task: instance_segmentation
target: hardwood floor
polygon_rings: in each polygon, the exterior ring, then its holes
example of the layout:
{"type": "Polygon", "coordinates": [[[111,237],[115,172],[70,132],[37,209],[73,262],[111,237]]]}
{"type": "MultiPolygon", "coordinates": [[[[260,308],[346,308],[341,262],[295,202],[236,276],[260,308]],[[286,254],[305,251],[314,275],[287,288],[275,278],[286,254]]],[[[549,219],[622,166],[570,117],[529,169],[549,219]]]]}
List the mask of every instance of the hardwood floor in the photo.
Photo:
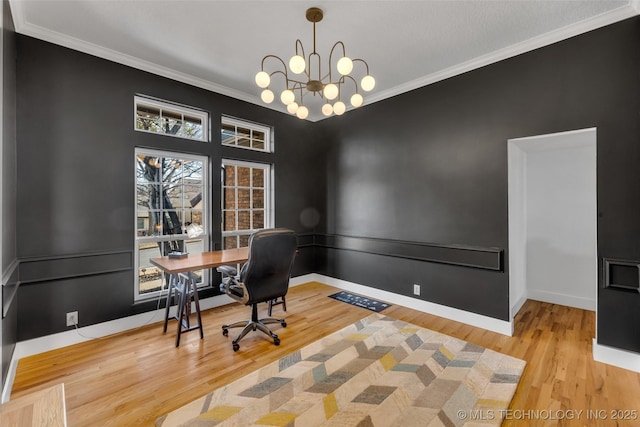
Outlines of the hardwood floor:
{"type": "MultiPolygon", "coordinates": [[[[25,358],[19,361],[11,398],[64,382],[69,426],[152,426],[156,418],[299,348],[371,314],[366,310],[325,297],[339,290],[316,282],[292,287],[287,297],[287,328],[273,325],[282,342],[277,348],[260,333],[251,333],[241,341],[241,350],[234,354],[229,339],[221,335],[221,324],[250,317],[250,308],[235,304],[204,311],[205,339],[201,341],[197,332],[184,334],[179,348],[174,347],[175,320],[171,322],[168,334],[162,334],[161,320],[148,326],[25,358]]],[[[528,300],[517,317],[514,337],[509,337],[395,305],[383,312],[388,315],[526,360],[527,366],[511,405],[505,426],[640,426],[640,374],[593,361],[591,347],[595,329],[595,313],[588,311],[528,300]],[[617,415],[633,419],[625,421],[613,420],[617,415]]],[[[274,316],[281,313],[280,307],[275,307],[274,316]]]]}

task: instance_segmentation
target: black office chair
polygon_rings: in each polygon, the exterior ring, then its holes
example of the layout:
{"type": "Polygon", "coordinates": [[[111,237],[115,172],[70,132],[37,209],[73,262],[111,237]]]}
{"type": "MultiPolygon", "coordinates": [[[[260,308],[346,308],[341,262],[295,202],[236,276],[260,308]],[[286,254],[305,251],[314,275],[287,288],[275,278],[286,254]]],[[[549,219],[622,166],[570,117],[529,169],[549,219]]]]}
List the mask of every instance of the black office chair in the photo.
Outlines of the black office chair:
{"type": "Polygon", "coordinates": [[[231,266],[218,267],[217,270],[223,274],[223,282],[220,286],[220,290],[236,300],[252,307],[251,320],[238,322],[228,325],[222,325],[223,335],[228,336],[228,328],[244,327],[238,336],[232,343],[234,352],[239,349],[239,341],[250,331],[258,329],[273,339],[275,345],[281,344],[278,337],[265,324],[281,323],[282,327],[286,327],[285,319],[268,318],[258,319],[258,303],[271,301],[285,296],[288,290],[289,280],[297,248],[297,236],[293,231],[286,229],[267,229],[258,231],[251,235],[249,242],[249,257],[238,275],[235,268],[231,266]]]}

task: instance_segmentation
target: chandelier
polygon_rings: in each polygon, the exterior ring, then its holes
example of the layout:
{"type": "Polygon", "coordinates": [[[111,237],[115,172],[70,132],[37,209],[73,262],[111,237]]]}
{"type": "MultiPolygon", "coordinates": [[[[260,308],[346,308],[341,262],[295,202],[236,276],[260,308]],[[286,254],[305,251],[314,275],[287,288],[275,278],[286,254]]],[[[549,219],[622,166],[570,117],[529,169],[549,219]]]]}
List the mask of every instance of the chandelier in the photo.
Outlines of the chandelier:
{"type": "Polygon", "coordinates": [[[316,51],[316,23],[321,21],[323,17],[323,11],[315,6],[306,10],[306,17],[308,21],[313,23],[313,50],[307,57],[301,41],[297,39],[295,43],[295,55],[290,58],[288,67],[280,57],[273,55],[267,55],[262,59],[261,71],[256,74],[255,81],[258,86],[263,89],[261,96],[262,101],[268,104],[274,101],[275,96],[270,87],[273,77],[279,75],[284,79],[285,87],[280,94],[280,99],[289,113],[297,115],[301,120],[308,117],[309,111],[304,102],[304,97],[310,94],[320,96],[326,101],[322,107],[322,112],[326,117],[333,114],[342,115],[346,110],[346,106],[343,100],[350,94],[350,102],[352,106],[357,108],[363,104],[364,98],[359,91],[359,87],[364,91],[371,91],[375,85],[375,80],[369,73],[369,66],[364,60],[347,58],[344,44],[341,40],[334,44],[330,52],[327,66],[328,70],[323,76],[321,56],[316,51]],[[367,73],[360,79],[360,86],[351,73],[356,63],[363,63],[367,73]],[[268,73],[265,69],[265,62],[271,62],[276,64],[275,71],[268,73]],[[334,52],[336,56],[342,54],[340,58],[334,58],[334,52]],[[331,62],[335,59],[335,65],[331,62]]]}

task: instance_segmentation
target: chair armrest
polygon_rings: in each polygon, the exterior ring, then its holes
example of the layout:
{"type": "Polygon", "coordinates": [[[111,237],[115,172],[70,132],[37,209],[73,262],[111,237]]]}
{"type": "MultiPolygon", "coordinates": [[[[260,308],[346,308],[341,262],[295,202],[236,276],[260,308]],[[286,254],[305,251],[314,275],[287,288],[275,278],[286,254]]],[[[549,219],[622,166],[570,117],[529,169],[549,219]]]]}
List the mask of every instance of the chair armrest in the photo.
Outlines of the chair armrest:
{"type": "Polygon", "coordinates": [[[225,276],[233,277],[237,276],[237,269],[234,267],[230,265],[222,265],[224,266],[217,267],[216,270],[217,271],[221,273],[225,276]]]}
{"type": "Polygon", "coordinates": [[[235,277],[228,277],[219,285],[220,292],[224,293],[233,299],[246,305],[249,300],[249,295],[245,286],[244,283],[237,281],[235,277]]]}

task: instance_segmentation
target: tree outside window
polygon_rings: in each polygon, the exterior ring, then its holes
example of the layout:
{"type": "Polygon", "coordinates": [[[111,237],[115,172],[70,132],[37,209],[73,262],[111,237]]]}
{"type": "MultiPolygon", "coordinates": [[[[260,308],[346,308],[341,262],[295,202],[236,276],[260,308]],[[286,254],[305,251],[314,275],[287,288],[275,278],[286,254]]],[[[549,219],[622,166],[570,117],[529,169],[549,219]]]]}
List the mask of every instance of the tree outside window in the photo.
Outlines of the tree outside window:
{"type": "Polygon", "coordinates": [[[160,271],[150,263],[148,259],[166,255],[170,252],[200,252],[208,250],[207,226],[204,216],[206,209],[206,158],[201,156],[189,156],[175,153],[138,149],[136,155],[136,241],[137,245],[136,258],[138,270],[136,292],[138,299],[156,294],[162,289],[163,283],[160,271]],[[191,225],[201,227],[203,235],[191,238],[187,235],[187,228],[191,225]]]}

